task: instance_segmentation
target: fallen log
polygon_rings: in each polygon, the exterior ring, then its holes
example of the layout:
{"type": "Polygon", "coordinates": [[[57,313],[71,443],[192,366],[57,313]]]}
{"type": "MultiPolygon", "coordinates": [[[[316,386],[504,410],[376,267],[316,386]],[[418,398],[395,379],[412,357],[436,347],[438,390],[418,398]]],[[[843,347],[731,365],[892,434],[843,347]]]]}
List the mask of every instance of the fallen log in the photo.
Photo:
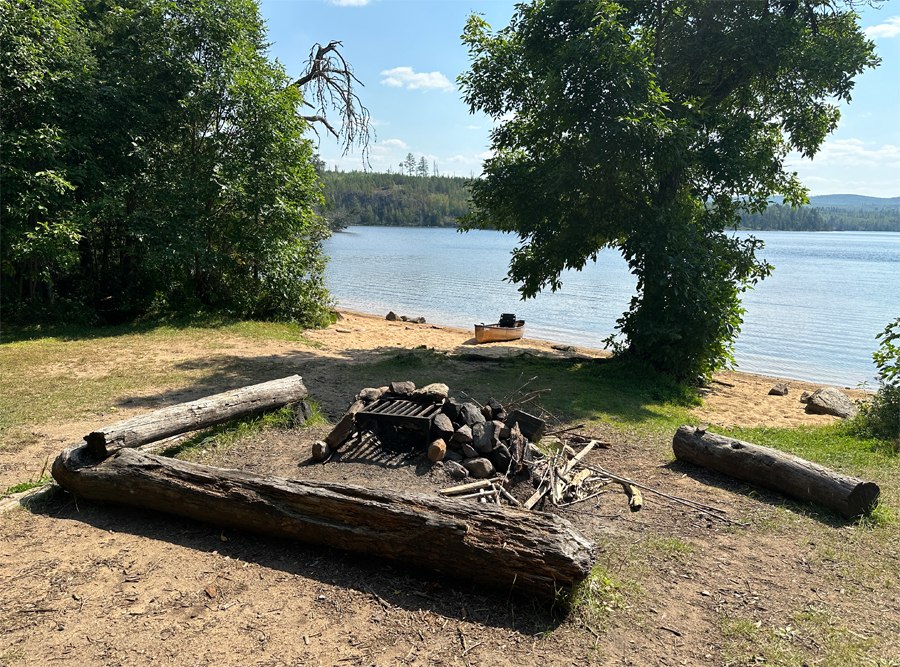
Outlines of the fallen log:
{"type": "Polygon", "coordinates": [[[881,490],[876,484],[842,474],[823,466],[777,450],[714,434],[688,426],[680,426],[673,439],[673,449],[676,457],[760,486],[774,490],[798,500],[816,503],[837,511],[843,518],[854,518],[869,511],[877,501],[881,490]]]}
{"type": "Polygon", "coordinates": [[[402,493],[327,482],[300,481],[194,464],[124,448],[99,463],[84,447],[68,447],[56,458],[51,473],[62,487],[86,498],[116,502],[172,513],[225,526],[382,557],[460,577],[493,587],[513,589],[547,599],[587,577],[593,562],[595,545],[580,535],[570,523],[560,517],[421,494],[402,493]]]}
{"type": "Polygon", "coordinates": [[[194,401],[165,408],[132,418],[117,422],[84,436],[89,451],[97,458],[103,458],[122,448],[133,448],[185,432],[207,428],[232,420],[253,415],[303,401],[308,393],[301,376],[293,376],[233,390],[194,401]]]}

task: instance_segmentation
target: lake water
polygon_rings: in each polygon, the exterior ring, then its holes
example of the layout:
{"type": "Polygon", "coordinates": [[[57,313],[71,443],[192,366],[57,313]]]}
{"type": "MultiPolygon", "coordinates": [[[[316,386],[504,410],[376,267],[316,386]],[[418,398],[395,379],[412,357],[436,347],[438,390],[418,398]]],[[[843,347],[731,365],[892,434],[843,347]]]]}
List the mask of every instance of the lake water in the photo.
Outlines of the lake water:
{"type": "MultiPolygon", "coordinates": [[[[325,251],[330,257],[325,281],[340,307],[367,313],[423,316],[430,322],[469,328],[475,323],[496,322],[501,312],[512,312],[527,322],[526,337],[592,348],[603,348],[602,340],[615,331],[615,322],[627,308],[637,282],[617,250],[602,251],[596,264],[588,264],[582,272],[566,272],[561,290],[522,302],[514,285],[504,281],[515,237],[492,231],[475,231],[461,234],[452,229],[377,227],[352,227],[325,242],[325,251]]],[[[785,232],[753,232],[767,244],[759,256],[775,266],[774,274],[743,295],[745,320],[734,350],[739,370],[851,387],[863,382],[874,383],[875,368],[871,356],[877,347],[876,335],[900,312],[900,234],[849,232],[821,233],[785,232]]]]}

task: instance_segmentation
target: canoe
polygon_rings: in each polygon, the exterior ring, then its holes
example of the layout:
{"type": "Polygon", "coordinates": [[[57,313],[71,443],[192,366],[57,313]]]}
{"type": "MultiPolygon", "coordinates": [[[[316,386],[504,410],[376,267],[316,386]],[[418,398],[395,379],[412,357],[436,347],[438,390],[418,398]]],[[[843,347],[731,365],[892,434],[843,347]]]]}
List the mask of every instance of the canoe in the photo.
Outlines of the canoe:
{"type": "Polygon", "coordinates": [[[513,327],[506,327],[502,326],[498,323],[485,325],[486,324],[475,324],[475,337],[477,343],[482,343],[499,342],[517,340],[523,338],[525,321],[518,319],[513,327]]]}

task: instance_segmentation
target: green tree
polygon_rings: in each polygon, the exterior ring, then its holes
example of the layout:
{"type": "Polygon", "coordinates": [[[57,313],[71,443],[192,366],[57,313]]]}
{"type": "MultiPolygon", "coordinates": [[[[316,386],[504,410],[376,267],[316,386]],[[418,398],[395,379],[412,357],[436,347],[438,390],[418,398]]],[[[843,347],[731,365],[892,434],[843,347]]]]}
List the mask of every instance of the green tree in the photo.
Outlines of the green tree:
{"type": "Polygon", "coordinates": [[[414,176],[416,171],[417,164],[415,159],[411,151],[406,157],[402,165],[406,172],[408,176],[414,176]]]}
{"type": "Polygon", "coordinates": [[[731,350],[742,320],[739,293],[770,273],[772,267],[755,256],[763,244],[754,238],[738,239],[724,231],[740,223],[740,208],[761,212],[772,194],[782,194],[789,205],[804,204],[807,195],[794,174],[785,173],[783,161],[790,149],[811,157],[840,118],[834,101],[849,99],[854,75],[877,64],[873,44],[865,39],[852,12],[821,2],[660,0],[566,2],[550,0],[519,5],[509,27],[495,33],[479,16],[471,16],[462,35],[473,64],[459,79],[468,106],[503,120],[492,132],[494,156],[485,162],[484,177],[471,182],[473,211],[462,220],[464,228],[493,228],[519,235],[520,243],[512,255],[509,272],[525,299],[546,288],[559,289],[561,271],[581,268],[606,246],[620,249],[638,280],[638,293],[617,326],[625,340],[617,347],[681,379],[707,374],[731,360],[731,350]]]}
{"type": "Polygon", "coordinates": [[[4,113],[2,135],[4,308],[7,314],[47,301],[42,294],[72,297],[109,318],[133,315],[151,308],[207,308],[246,317],[289,318],[313,325],[328,318],[321,243],[329,231],[315,211],[320,199],[311,144],[304,135],[316,121],[345,140],[345,148],[367,139],[367,113],[353,92],[353,73],[337,51],[338,42],[313,47],[307,71],[298,80],[289,79],[279,64],[268,60],[265,28],[254,0],[190,0],[174,3],[163,0],[24,0],[0,4],[1,77],[4,113]],[[321,113],[330,98],[341,112],[342,130],[336,133],[321,113]],[[302,91],[310,91],[317,115],[300,116],[305,101],[302,91]]]}
{"type": "Polygon", "coordinates": [[[426,159],[423,155],[418,162],[416,175],[420,177],[427,178],[429,175],[429,166],[426,159]]]}

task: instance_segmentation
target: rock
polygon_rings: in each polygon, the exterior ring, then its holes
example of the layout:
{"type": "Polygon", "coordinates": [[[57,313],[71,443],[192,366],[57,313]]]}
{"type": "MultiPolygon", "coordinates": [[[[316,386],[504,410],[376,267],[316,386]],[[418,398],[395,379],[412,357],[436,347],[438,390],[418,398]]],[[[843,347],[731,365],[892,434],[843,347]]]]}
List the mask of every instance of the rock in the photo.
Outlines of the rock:
{"type": "Polygon", "coordinates": [[[494,419],[493,423],[495,428],[495,436],[500,440],[504,440],[509,438],[511,431],[510,427],[505,425],[502,421],[494,419]]]}
{"type": "Polygon", "coordinates": [[[358,400],[362,400],[368,403],[379,400],[385,392],[387,388],[366,388],[361,390],[357,398],[358,400]]]}
{"type": "Polygon", "coordinates": [[[444,462],[444,468],[451,477],[457,479],[462,479],[468,477],[468,471],[464,466],[457,462],[452,460],[448,460],[444,462]]]}
{"type": "Polygon", "coordinates": [[[478,406],[473,403],[465,403],[460,407],[459,414],[459,420],[471,427],[473,427],[479,423],[484,423],[485,419],[478,406]]]}
{"type": "Polygon", "coordinates": [[[811,396],[810,392],[805,391],[801,393],[801,395],[799,399],[800,402],[805,404],[809,402],[809,397],[811,396]]]}
{"type": "Polygon", "coordinates": [[[458,424],[461,421],[459,415],[461,407],[465,404],[456,398],[448,398],[444,403],[442,409],[443,413],[447,415],[453,422],[458,424]]]}
{"type": "Polygon", "coordinates": [[[787,384],[783,383],[778,383],[769,390],[768,395],[784,396],[788,394],[788,388],[787,384]]]}
{"type": "Polygon", "coordinates": [[[452,422],[446,414],[440,413],[433,419],[433,426],[432,430],[435,436],[444,440],[448,440],[455,435],[455,430],[452,422]]]}
{"type": "Polygon", "coordinates": [[[472,429],[467,425],[464,424],[456,429],[452,437],[452,440],[459,443],[471,443],[473,440],[472,429]]]}
{"type": "Polygon", "coordinates": [[[428,450],[428,457],[430,461],[435,462],[442,461],[445,457],[447,451],[446,442],[442,439],[437,439],[430,444],[428,450]]]}
{"type": "Polygon", "coordinates": [[[510,469],[512,458],[508,448],[505,445],[501,444],[490,454],[490,459],[498,472],[505,473],[510,469]]]}
{"type": "Polygon", "coordinates": [[[470,443],[460,443],[460,450],[464,458],[475,458],[478,456],[478,452],[474,449],[470,443]]]}
{"type": "Polygon", "coordinates": [[[493,412],[489,405],[484,405],[481,409],[481,413],[485,420],[485,421],[489,421],[493,419],[493,412]]]}
{"type": "Polygon", "coordinates": [[[575,352],[577,351],[575,347],[570,345],[556,344],[550,346],[551,348],[558,351],[571,352],[575,352]]]}
{"type": "Polygon", "coordinates": [[[462,461],[464,457],[459,453],[453,450],[448,448],[446,451],[443,459],[445,463],[451,461],[458,463],[462,461]]]}
{"type": "Polygon", "coordinates": [[[409,320],[410,322],[418,324],[423,324],[427,323],[425,317],[420,316],[409,320]]]}
{"type": "Polygon", "coordinates": [[[473,442],[472,447],[481,454],[488,454],[493,450],[495,445],[494,432],[494,427],[493,422],[477,423],[472,429],[473,442]]]}
{"type": "Polygon", "coordinates": [[[390,311],[386,316],[385,320],[392,321],[396,321],[399,319],[397,315],[392,311],[390,311]]]}
{"type": "Polygon", "coordinates": [[[311,447],[313,460],[319,462],[323,461],[329,457],[331,453],[331,450],[327,443],[323,441],[316,441],[311,447]]]}
{"type": "Polygon", "coordinates": [[[838,389],[831,387],[826,387],[815,391],[809,398],[806,409],[807,412],[815,414],[827,414],[837,416],[844,419],[852,417],[857,414],[858,410],[849,397],[838,389]]]}
{"type": "Polygon", "coordinates": [[[389,391],[394,394],[402,396],[410,396],[415,390],[415,384],[410,381],[403,381],[401,382],[391,382],[389,391]]]}
{"type": "Polygon", "coordinates": [[[433,383],[412,392],[412,397],[421,400],[427,400],[433,403],[441,403],[449,396],[449,389],[447,385],[442,383],[433,383]]]}
{"type": "Polygon", "coordinates": [[[465,459],[462,463],[463,467],[474,477],[480,479],[489,478],[494,472],[494,467],[492,463],[488,458],[480,457],[465,459]]]}
{"type": "Polygon", "coordinates": [[[410,321],[408,317],[404,315],[405,316],[400,316],[400,320],[404,322],[410,321]]]}
{"type": "Polygon", "coordinates": [[[496,420],[502,421],[505,416],[505,412],[502,404],[498,400],[494,398],[490,398],[485,407],[490,407],[491,415],[488,419],[489,421],[496,420]],[[504,415],[501,418],[501,412],[504,415]]]}

